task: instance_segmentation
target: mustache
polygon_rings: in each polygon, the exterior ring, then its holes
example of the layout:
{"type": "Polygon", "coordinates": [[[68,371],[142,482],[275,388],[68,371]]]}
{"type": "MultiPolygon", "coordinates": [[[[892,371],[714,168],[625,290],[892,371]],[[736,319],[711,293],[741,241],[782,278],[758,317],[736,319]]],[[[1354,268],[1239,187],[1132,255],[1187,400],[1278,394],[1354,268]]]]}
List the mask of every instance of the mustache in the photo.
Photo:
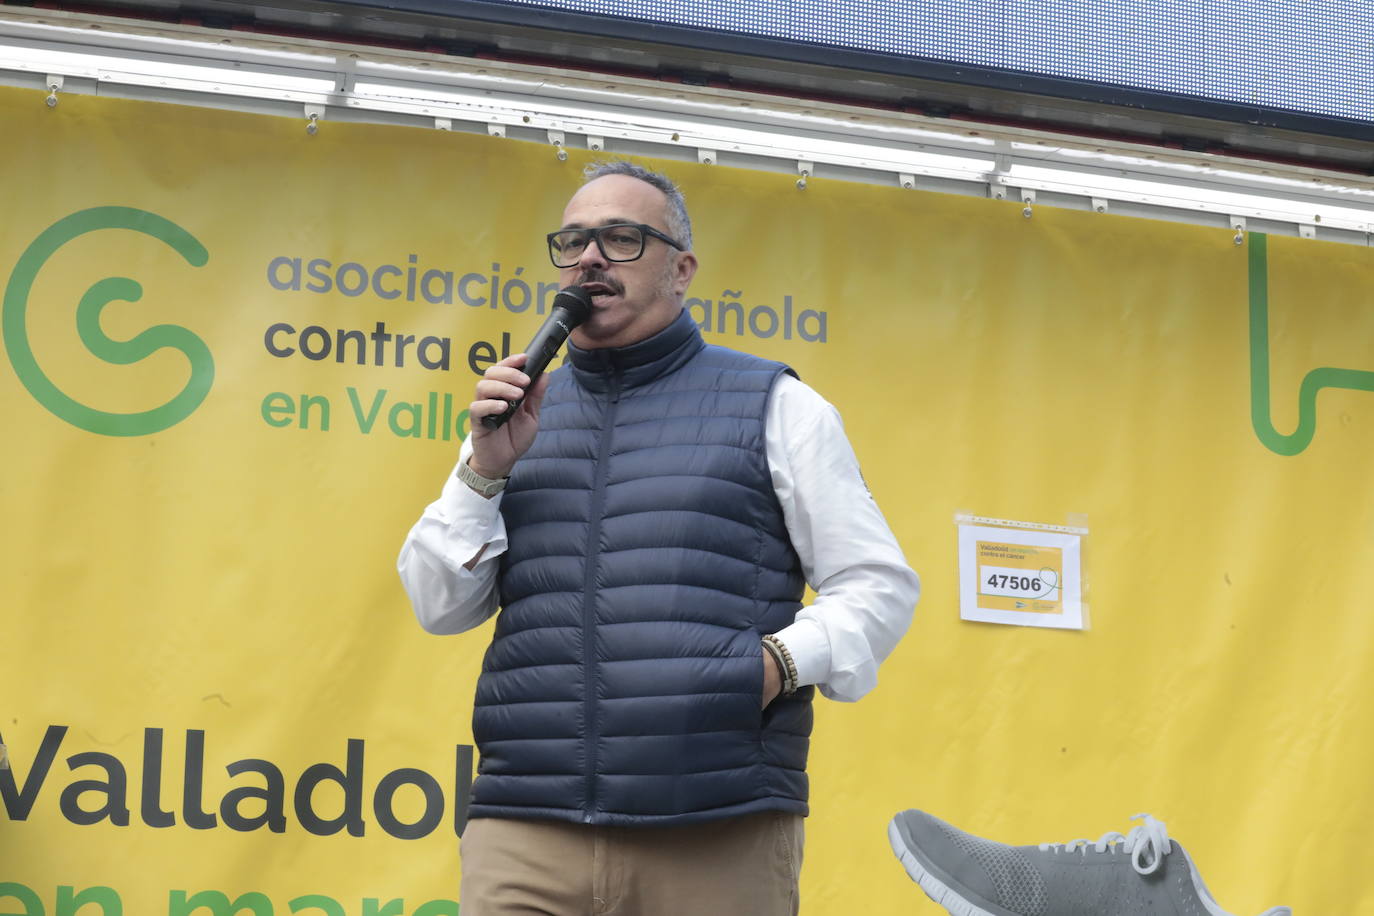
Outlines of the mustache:
{"type": "Polygon", "coordinates": [[[593,268],[580,274],[576,279],[574,285],[600,284],[608,288],[616,295],[623,295],[624,289],[620,283],[601,270],[593,268]]]}

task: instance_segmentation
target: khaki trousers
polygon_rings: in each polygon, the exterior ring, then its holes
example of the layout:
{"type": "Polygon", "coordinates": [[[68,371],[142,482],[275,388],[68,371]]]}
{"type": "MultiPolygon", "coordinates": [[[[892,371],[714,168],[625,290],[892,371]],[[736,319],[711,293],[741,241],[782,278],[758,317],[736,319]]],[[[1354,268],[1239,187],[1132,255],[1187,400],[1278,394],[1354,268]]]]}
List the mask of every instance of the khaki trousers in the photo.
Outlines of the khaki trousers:
{"type": "Polygon", "coordinates": [[[802,860],[803,817],[779,812],[764,812],[702,824],[676,827],[601,827],[561,822],[481,818],[467,822],[460,844],[462,880],[459,905],[463,916],[715,916],[795,916],[798,912],[798,879],[802,860]]]}

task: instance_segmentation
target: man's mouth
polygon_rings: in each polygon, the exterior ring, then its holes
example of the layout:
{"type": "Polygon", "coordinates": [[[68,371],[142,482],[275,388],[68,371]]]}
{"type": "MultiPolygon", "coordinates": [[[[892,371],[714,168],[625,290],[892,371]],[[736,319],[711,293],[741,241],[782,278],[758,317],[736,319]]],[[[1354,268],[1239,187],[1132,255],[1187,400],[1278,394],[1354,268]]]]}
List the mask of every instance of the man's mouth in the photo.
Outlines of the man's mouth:
{"type": "Polygon", "coordinates": [[[594,298],[606,297],[616,295],[616,291],[606,284],[598,283],[585,283],[580,285],[588,294],[594,298]]]}

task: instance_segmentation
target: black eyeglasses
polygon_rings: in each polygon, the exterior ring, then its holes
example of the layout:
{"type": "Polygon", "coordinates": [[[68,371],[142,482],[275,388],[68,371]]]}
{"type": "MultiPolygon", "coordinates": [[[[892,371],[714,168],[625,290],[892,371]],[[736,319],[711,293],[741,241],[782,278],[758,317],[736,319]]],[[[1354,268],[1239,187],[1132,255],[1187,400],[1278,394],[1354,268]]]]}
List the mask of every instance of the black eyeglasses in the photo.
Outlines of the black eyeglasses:
{"type": "Polygon", "coordinates": [[[564,268],[576,266],[589,244],[594,240],[605,259],[614,262],[634,261],[643,255],[647,238],[651,236],[660,240],[679,250],[685,250],[684,246],[667,235],[645,224],[618,223],[593,228],[565,229],[548,234],[549,253],[554,266],[564,268]]]}

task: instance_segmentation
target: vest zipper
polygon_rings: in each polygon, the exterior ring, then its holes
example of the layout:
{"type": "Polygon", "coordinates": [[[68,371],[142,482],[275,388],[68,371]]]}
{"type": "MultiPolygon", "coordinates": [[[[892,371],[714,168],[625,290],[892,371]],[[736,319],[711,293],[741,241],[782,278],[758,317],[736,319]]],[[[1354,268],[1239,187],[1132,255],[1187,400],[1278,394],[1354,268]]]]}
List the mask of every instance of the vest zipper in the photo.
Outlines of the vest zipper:
{"type": "Polygon", "coordinates": [[[588,539],[590,554],[585,573],[583,605],[583,650],[585,678],[584,717],[586,724],[586,757],[584,822],[591,823],[597,806],[595,777],[598,765],[599,722],[597,718],[596,687],[597,665],[595,647],[595,590],[597,574],[601,562],[600,533],[609,471],[608,460],[611,448],[619,399],[621,378],[620,373],[613,370],[609,377],[607,405],[593,491],[588,539]]]}

